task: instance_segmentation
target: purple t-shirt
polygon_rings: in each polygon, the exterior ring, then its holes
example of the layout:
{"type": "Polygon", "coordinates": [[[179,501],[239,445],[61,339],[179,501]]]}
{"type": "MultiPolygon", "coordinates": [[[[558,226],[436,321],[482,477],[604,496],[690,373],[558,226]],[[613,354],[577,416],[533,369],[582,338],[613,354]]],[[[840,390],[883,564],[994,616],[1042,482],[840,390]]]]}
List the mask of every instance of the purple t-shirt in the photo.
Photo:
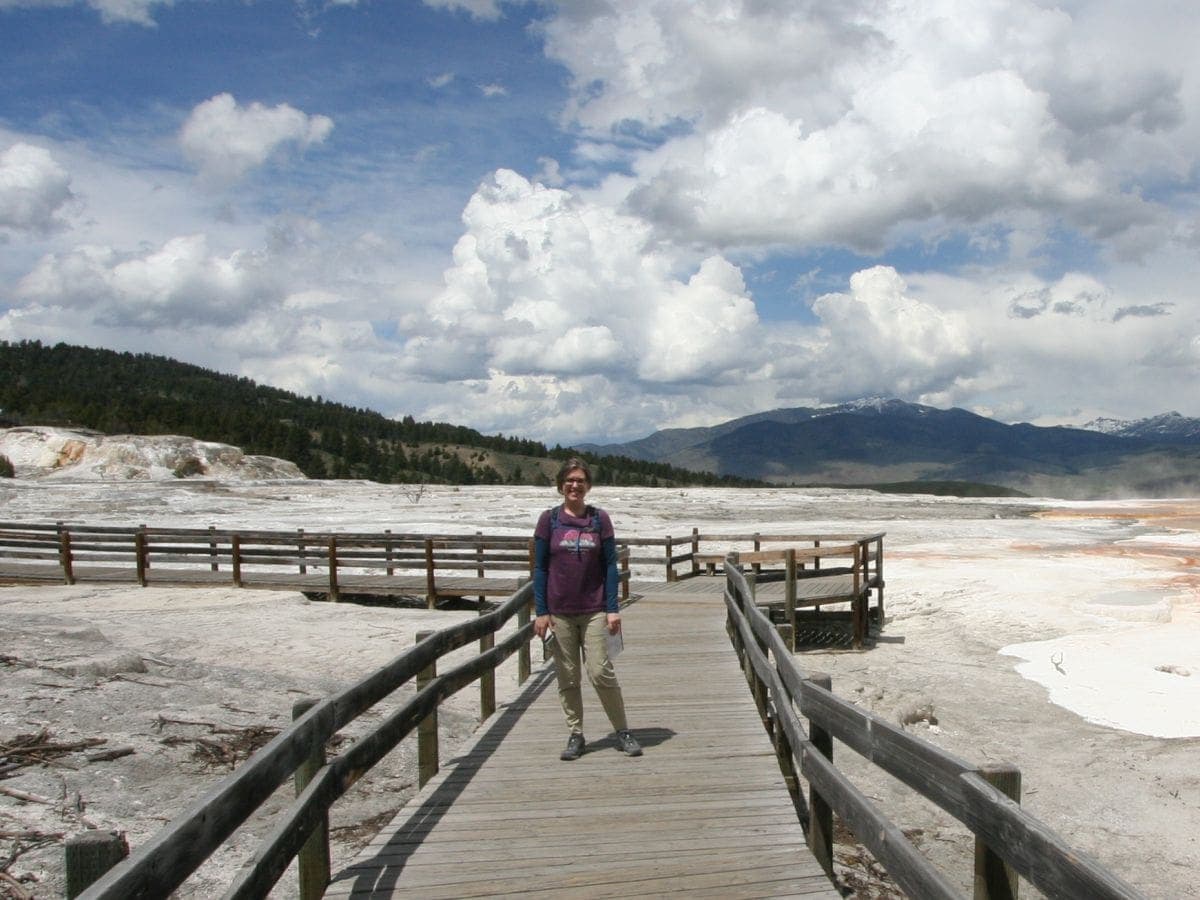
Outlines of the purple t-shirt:
{"type": "Polygon", "coordinates": [[[546,604],[552,614],[573,615],[605,611],[605,567],[602,549],[603,540],[614,537],[614,528],[607,512],[589,506],[584,517],[577,518],[559,506],[557,526],[551,535],[551,509],[541,513],[534,536],[547,541],[549,552],[546,604]],[[599,535],[594,530],[593,512],[598,514],[600,529],[599,535]]]}

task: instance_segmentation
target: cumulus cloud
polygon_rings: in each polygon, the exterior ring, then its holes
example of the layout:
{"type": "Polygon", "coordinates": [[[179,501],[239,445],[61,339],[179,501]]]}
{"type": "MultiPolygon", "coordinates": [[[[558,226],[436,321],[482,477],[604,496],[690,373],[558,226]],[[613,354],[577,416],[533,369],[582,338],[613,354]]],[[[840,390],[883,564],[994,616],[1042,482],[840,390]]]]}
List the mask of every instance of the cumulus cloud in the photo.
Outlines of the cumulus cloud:
{"type": "Polygon", "coordinates": [[[275,305],[279,300],[279,288],[260,254],[237,252],[223,257],[210,253],[204,234],[172,238],[159,247],[139,253],[120,253],[112,248],[86,245],[46,256],[17,284],[16,295],[23,300],[45,306],[84,312],[106,326],[148,328],[206,323],[227,324],[241,320],[265,305],[275,305]]]}
{"type": "Polygon", "coordinates": [[[1086,6],[934,0],[905,4],[700,0],[602,0],[554,6],[539,26],[548,54],[572,74],[565,120],[580,134],[567,172],[544,162],[540,186],[503,171],[472,198],[444,290],[429,307],[435,331],[415,339],[410,371],[463,379],[488,410],[568,409],[579,391],[628,384],[648,420],[669,410],[676,424],[701,408],[671,395],[682,385],[705,384],[708,399],[732,383],[761,407],[788,396],[827,401],[878,393],[936,402],[985,401],[1015,411],[1024,399],[1050,404],[1065,382],[1095,385],[1113,358],[1148,368],[1128,342],[1157,346],[1159,364],[1193,358],[1168,325],[1195,300],[1147,298],[1083,270],[1037,278],[1064,246],[1117,263],[1160,253],[1192,233],[1178,217],[1193,208],[1191,179],[1200,133],[1185,115],[1197,75],[1179,67],[1188,38],[1138,15],[1127,53],[1121,15],[1086,6]],[[987,261],[945,294],[910,287],[894,266],[871,266],[850,277],[849,289],[823,295],[812,303],[813,326],[784,321],[764,327],[735,261],[840,246],[879,257],[900,246],[936,248],[943,241],[987,261]],[[1176,42],[1177,53],[1155,54],[1160,39],[1176,42]]]}
{"type": "Polygon", "coordinates": [[[454,248],[454,266],[445,273],[446,288],[429,304],[429,321],[438,331],[413,342],[408,364],[431,377],[446,375],[447,344],[453,344],[457,377],[485,377],[490,370],[513,375],[604,376],[660,383],[708,381],[739,367],[745,357],[739,347],[755,330],[759,321],[738,269],[719,255],[698,261],[672,247],[653,243],[646,223],[585,200],[570,192],[534,183],[503,169],[475,192],[464,213],[466,232],[454,248]]]}
{"type": "Polygon", "coordinates": [[[841,400],[873,395],[918,397],[950,391],[956,383],[974,377],[986,365],[982,342],[972,334],[968,321],[958,313],[942,309],[912,296],[903,278],[891,267],[877,266],[856,273],[850,278],[849,292],[825,294],[814,301],[811,309],[819,321],[819,329],[803,338],[788,354],[783,346],[777,352],[776,375],[799,378],[826,399],[841,400]]]}
{"type": "Polygon", "coordinates": [[[910,276],[908,292],[963,323],[977,350],[973,366],[944,390],[927,395],[926,402],[961,405],[1011,421],[1026,420],[1041,424],[1078,423],[1101,414],[1134,418],[1159,412],[1153,397],[1178,395],[1177,386],[1200,378],[1200,361],[1189,351],[1188,342],[1200,329],[1200,315],[1186,287],[1146,286],[1134,271],[1117,270],[1104,279],[1085,272],[1070,271],[1055,279],[1008,271],[977,272],[961,275],[928,272],[910,276]],[[1121,312],[1139,306],[1151,306],[1153,314],[1121,312]],[[1152,301],[1140,302],[1147,293],[1157,295],[1152,301]],[[1132,285],[1125,282],[1129,274],[1136,275],[1132,285]]]}
{"type": "Polygon", "coordinates": [[[15,143],[0,153],[0,236],[6,231],[44,233],[52,231],[62,226],[60,213],[72,198],[70,176],[45,149],[24,143],[15,143]]]}
{"type": "Polygon", "coordinates": [[[1074,17],[1034,0],[1004,4],[934,0],[905,4],[690,0],[611,0],[563,7],[544,26],[548,53],[572,72],[573,96],[567,115],[595,141],[620,142],[637,133],[654,146],[628,149],[630,208],[676,238],[701,240],[719,247],[758,245],[841,245],[872,254],[916,233],[989,227],[1011,215],[1032,212],[1044,217],[1043,232],[1062,222],[1122,254],[1142,253],[1170,237],[1163,208],[1132,186],[1143,173],[1180,162],[1161,146],[1148,152],[1143,138],[1170,132],[1182,123],[1182,77],[1148,53],[1114,53],[1112,35],[1094,26],[1083,43],[1074,17]]]}
{"type": "Polygon", "coordinates": [[[181,129],[179,138],[184,154],[206,178],[225,183],[235,182],[252,169],[262,165],[285,145],[295,145],[302,149],[323,142],[333,129],[333,121],[324,115],[309,115],[286,104],[268,107],[256,102],[241,107],[232,95],[223,92],[196,106],[181,129]]]}

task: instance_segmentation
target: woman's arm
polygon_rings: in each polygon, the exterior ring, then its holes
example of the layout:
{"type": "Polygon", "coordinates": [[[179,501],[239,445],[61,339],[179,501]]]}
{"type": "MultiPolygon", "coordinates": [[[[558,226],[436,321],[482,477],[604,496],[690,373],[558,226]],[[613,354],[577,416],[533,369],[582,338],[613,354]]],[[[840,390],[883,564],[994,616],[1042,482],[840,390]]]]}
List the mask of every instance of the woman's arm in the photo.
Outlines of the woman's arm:
{"type": "Polygon", "coordinates": [[[615,535],[602,540],[602,552],[605,571],[605,593],[606,611],[611,614],[619,612],[619,576],[617,564],[617,548],[615,535]]]}
{"type": "Polygon", "coordinates": [[[533,585],[536,616],[549,616],[547,597],[549,557],[549,543],[547,539],[535,536],[534,543],[534,560],[533,585]]]}

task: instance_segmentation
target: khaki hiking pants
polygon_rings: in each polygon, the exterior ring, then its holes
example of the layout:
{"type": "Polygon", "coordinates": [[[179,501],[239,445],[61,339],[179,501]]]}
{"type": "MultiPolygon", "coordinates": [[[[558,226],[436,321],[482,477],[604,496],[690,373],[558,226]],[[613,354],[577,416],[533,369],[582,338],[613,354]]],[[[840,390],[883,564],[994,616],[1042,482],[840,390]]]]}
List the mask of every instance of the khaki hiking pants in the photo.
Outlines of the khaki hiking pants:
{"type": "Polygon", "coordinates": [[[627,729],[626,715],[621,691],[612,662],[608,656],[606,640],[607,628],[607,613],[599,612],[594,614],[572,615],[554,615],[552,619],[555,639],[552,643],[560,698],[569,729],[573,733],[583,733],[583,709],[581,685],[581,654],[586,667],[588,676],[614,729],[618,731],[627,729]]]}

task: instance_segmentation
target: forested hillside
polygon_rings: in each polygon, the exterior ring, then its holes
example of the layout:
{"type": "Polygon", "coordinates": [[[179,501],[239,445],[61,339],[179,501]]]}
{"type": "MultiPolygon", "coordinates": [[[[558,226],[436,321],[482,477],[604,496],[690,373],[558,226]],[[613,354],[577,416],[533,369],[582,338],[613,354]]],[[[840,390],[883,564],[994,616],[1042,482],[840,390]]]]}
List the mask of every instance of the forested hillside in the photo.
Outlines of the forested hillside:
{"type": "MultiPolygon", "coordinates": [[[[366,478],[387,483],[548,483],[560,460],[575,451],[522,438],[484,435],[472,429],[451,424],[387,419],[379,413],[317,398],[309,398],[155,355],[125,353],[60,344],[49,346],[36,342],[0,343],[0,417],[5,425],[51,425],[88,428],[111,434],[180,434],[239,446],[247,452],[293,460],[311,478],[366,478]]],[[[618,456],[588,455],[598,482],[613,484],[654,485],[734,485],[755,483],[742,479],[691,472],[668,465],[618,456]]]]}

